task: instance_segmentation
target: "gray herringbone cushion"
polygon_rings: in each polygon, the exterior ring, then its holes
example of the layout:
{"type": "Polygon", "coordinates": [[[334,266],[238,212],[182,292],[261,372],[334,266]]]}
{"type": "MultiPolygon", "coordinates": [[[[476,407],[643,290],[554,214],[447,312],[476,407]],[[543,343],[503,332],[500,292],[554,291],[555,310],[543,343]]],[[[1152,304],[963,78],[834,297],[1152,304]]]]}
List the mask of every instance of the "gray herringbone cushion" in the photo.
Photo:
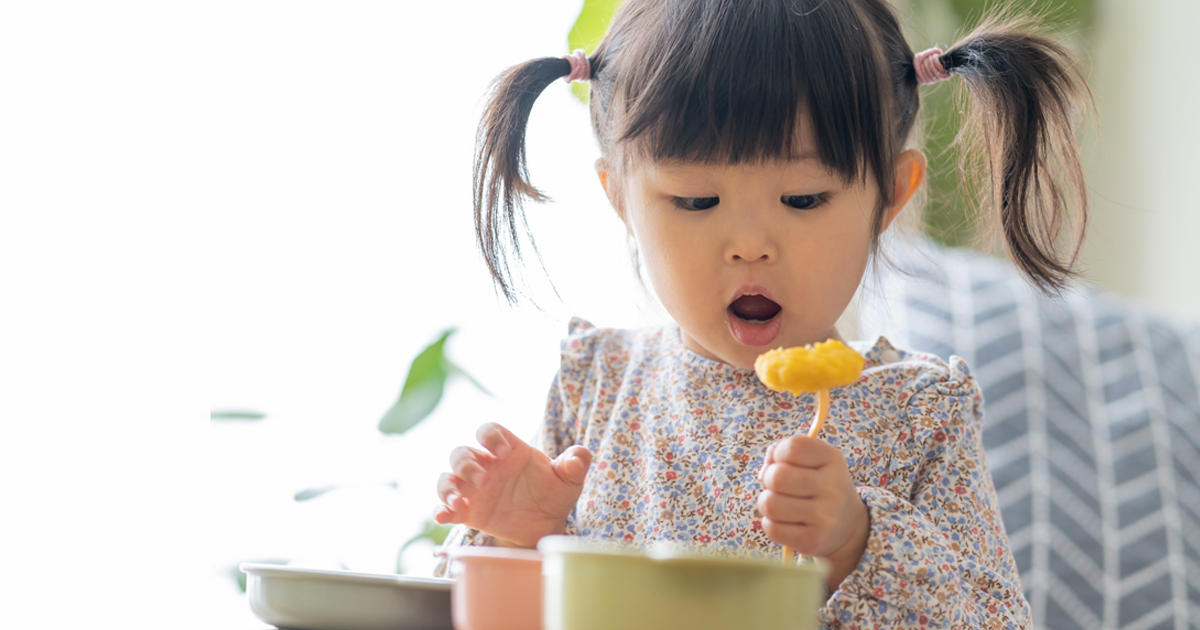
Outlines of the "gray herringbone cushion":
{"type": "Polygon", "coordinates": [[[1015,558],[1038,628],[1200,629],[1200,327],[1174,325],[1131,305],[1082,288],[1056,301],[1030,290],[1009,264],[968,251],[927,248],[927,256],[901,251],[900,266],[913,275],[883,271],[882,300],[865,300],[862,306],[863,338],[885,333],[897,345],[965,359],[975,372],[985,397],[984,444],[1015,558]]]}

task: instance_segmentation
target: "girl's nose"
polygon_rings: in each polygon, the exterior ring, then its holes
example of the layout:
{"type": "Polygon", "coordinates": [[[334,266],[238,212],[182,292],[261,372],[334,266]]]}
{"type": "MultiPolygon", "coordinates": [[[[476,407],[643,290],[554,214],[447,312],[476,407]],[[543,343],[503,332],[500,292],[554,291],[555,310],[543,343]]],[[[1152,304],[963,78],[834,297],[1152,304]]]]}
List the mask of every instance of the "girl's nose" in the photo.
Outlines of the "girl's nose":
{"type": "Polygon", "coordinates": [[[729,227],[725,258],[727,263],[752,262],[772,263],[778,260],[778,252],[775,237],[771,232],[769,224],[756,217],[745,216],[738,219],[735,224],[729,227]]]}

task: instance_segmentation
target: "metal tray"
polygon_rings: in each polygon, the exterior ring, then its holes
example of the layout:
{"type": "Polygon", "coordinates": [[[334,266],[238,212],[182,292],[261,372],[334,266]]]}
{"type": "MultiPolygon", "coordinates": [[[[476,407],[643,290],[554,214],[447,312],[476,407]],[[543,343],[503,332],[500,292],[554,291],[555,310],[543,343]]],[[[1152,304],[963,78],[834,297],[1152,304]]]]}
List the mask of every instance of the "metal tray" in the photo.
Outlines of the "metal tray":
{"type": "Polygon", "coordinates": [[[291,630],[452,630],[450,595],[452,580],[447,579],[323,570],[264,564],[244,563],[239,567],[247,576],[247,594],[252,612],[265,623],[291,630]]]}

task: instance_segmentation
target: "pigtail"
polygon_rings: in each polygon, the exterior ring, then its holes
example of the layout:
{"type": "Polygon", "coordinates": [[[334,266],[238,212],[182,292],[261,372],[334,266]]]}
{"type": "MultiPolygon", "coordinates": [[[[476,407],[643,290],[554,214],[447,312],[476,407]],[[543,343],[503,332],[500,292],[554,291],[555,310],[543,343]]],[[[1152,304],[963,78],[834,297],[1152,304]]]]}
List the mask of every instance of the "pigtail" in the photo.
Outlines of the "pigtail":
{"type": "Polygon", "coordinates": [[[508,302],[513,303],[517,300],[509,263],[509,251],[519,263],[521,257],[518,222],[529,234],[523,211],[525,201],[544,202],[549,198],[531,184],[527,165],[525,139],[528,120],[535,101],[548,85],[571,72],[571,64],[563,58],[540,58],[511,67],[493,82],[485,111],[477,131],[474,165],[473,198],[477,242],[494,281],[508,302]]]}
{"type": "Polygon", "coordinates": [[[968,120],[960,138],[966,142],[976,179],[988,193],[986,207],[998,212],[999,225],[1008,251],[1022,272],[1045,292],[1053,294],[1063,289],[1072,275],[1086,225],[1088,201],[1082,165],[1075,141],[1075,114],[1087,91],[1070,52],[1058,43],[1020,29],[1026,25],[1016,20],[993,19],[986,21],[940,57],[944,69],[965,79],[970,97],[968,120]],[[1068,226],[1074,226],[1068,256],[1059,256],[1057,246],[1068,226]]]}

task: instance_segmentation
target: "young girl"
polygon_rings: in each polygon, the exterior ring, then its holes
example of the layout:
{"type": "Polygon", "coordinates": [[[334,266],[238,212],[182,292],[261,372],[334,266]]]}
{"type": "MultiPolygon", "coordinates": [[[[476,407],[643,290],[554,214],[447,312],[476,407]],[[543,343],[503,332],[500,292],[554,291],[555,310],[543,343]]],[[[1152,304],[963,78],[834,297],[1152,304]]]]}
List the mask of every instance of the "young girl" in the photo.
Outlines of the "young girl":
{"type": "Polygon", "coordinates": [[[988,210],[997,214],[1010,255],[1035,284],[1053,292],[1069,278],[1072,258],[1054,252],[1061,231],[1075,224],[1073,251],[1079,247],[1086,203],[1071,118],[1084,87],[1065,48],[994,19],[949,49],[912,53],[886,0],[627,0],[593,55],[537,59],[511,68],[499,78],[480,128],[476,165],[475,206],[478,240],[495,282],[509,300],[515,299],[508,253],[517,254],[522,202],[544,198],[528,179],[523,139],[536,95],[557,78],[591,81],[591,121],[602,154],[595,164],[601,186],[636,245],[653,289],[676,325],[654,330],[609,330],[573,320],[549,398],[540,442],[530,446],[496,423],[478,429],[479,447],[456,448],[439,483],[438,523],[461,523],[447,544],[533,547],[544,535],[564,533],[637,545],[671,540],[709,550],[778,557],[783,546],[829,560],[828,596],[820,621],[830,627],[1020,628],[1031,622],[981,449],[982,396],[965,363],[894,348],[884,339],[856,346],[867,360],[861,379],[835,391],[829,420],[816,438],[804,438],[815,409],[814,396],[775,393],[762,386],[752,369],[756,356],[770,349],[841,338],[835,326],[877,252],[879,239],[925,181],[926,158],[914,148],[919,86],[961,75],[975,100],[967,136],[977,138],[988,210]]]}

